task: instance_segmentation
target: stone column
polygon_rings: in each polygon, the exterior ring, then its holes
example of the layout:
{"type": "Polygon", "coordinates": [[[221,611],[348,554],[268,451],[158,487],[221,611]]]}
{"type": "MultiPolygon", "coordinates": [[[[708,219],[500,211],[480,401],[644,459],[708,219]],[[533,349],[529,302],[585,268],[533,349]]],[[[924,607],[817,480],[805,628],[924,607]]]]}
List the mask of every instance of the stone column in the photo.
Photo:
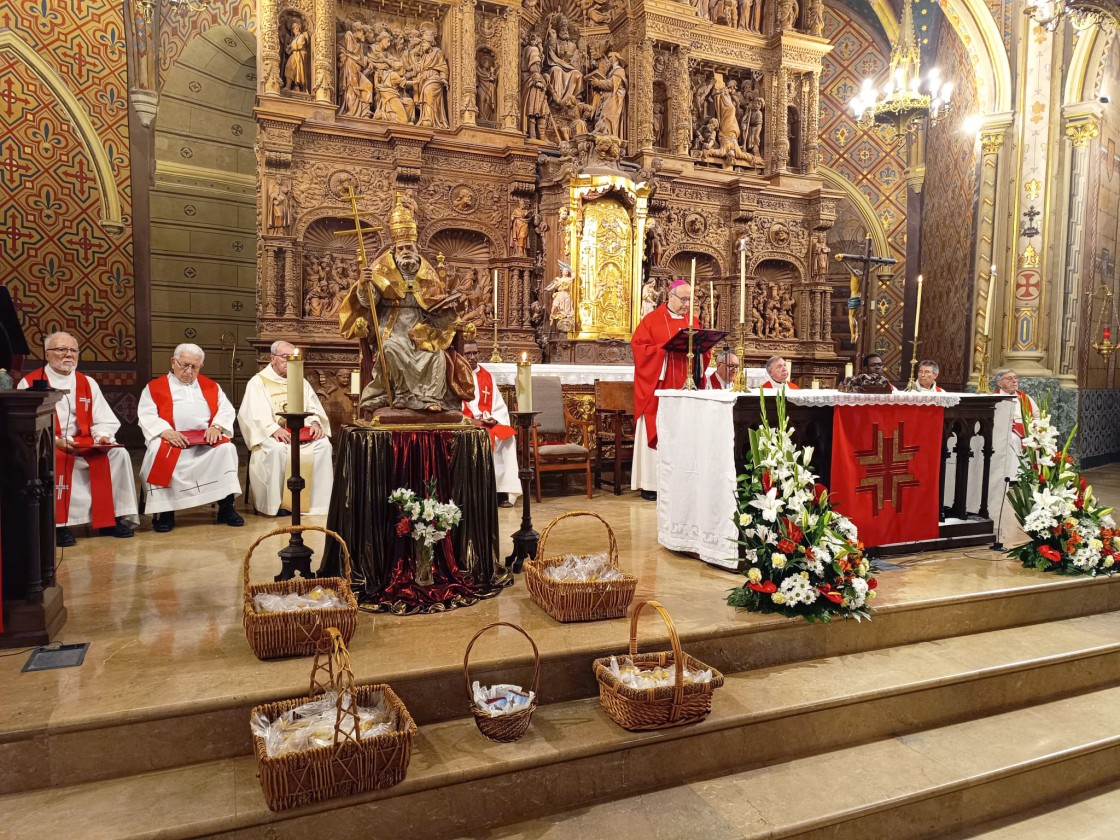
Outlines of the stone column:
{"type": "Polygon", "coordinates": [[[458,71],[451,80],[452,87],[450,112],[454,114],[457,107],[461,124],[471,126],[475,125],[477,116],[476,14],[477,0],[461,0],[454,8],[452,17],[455,22],[459,43],[454,47],[457,58],[458,71]]]}
{"type": "Polygon", "coordinates": [[[498,97],[499,123],[503,130],[519,131],[520,121],[520,109],[519,34],[520,6],[512,7],[504,7],[501,13],[502,24],[499,63],[498,97]]]}
{"type": "Polygon", "coordinates": [[[628,90],[630,121],[630,137],[633,151],[647,150],[653,148],[653,45],[651,40],[644,38],[631,51],[630,74],[628,90]]]}
{"type": "Polygon", "coordinates": [[[819,149],[819,134],[820,72],[816,71],[806,75],[809,81],[808,99],[805,116],[802,120],[804,165],[805,174],[816,174],[818,167],[820,154],[819,149]]]}
{"type": "Polygon", "coordinates": [[[789,101],[788,94],[788,86],[790,79],[790,71],[782,66],[772,77],[775,83],[774,109],[771,115],[773,142],[771,159],[772,163],[772,173],[783,173],[788,172],[789,155],[788,112],[789,101]]]}
{"type": "Polygon", "coordinates": [[[335,0],[316,0],[314,31],[312,42],[312,87],[316,102],[333,104],[335,100],[336,72],[335,67],[336,45],[335,0]]]}
{"type": "Polygon", "coordinates": [[[278,13],[275,0],[260,0],[259,7],[260,46],[259,59],[260,63],[259,74],[264,93],[269,94],[276,94],[280,92],[282,84],[280,74],[280,49],[278,29],[278,13]]]}
{"type": "Polygon", "coordinates": [[[1072,147],[1069,157],[1068,191],[1068,214],[1065,239],[1058,361],[1058,375],[1076,385],[1077,365],[1078,319],[1082,312],[1081,297],[1083,282],[1079,282],[1084,263],[1084,222],[1087,202],[1085,193],[1087,185],[1088,152],[1091,141],[1099,135],[1099,120],[1101,107],[1096,101],[1063,107],[1064,135],[1071,141],[1072,147]]]}
{"type": "Polygon", "coordinates": [[[672,116],[671,124],[673,136],[670,141],[674,154],[687,155],[692,141],[692,134],[696,128],[691,110],[691,82],[689,62],[690,48],[682,45],[677,55],[676,68],[677,84],[671,97],[670,108],[672,116]]]}

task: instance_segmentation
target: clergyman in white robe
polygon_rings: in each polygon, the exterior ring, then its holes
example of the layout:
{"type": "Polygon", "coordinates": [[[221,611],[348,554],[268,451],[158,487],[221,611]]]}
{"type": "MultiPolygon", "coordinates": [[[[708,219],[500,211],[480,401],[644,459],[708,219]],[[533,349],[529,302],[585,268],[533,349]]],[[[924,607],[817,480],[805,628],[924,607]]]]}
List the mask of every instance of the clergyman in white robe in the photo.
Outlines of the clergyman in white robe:
{"type": "MultiPolygon", "coordinates": [[[[249,481],[253,505],[258,512],[268,515],[277,515],[282,506],[287,479],[290,474],[290,443],[277,440],[274,436],[281,428],[277,413],[283,411],[287,400],[287,379],[270,364],[251,379],[247,385],[237,417],[242,434],[250,450],[249,481]]],[[[325,515],[328,511],[333,484],[333,470],[329,420],[319,399],[308,382],[303,380],[304,410],[315,414],[305,422],[320,425],[325,437],[301,444],[301,471],[306,483],[302,496],[304,512],[310,515],[325,515]]]]}
{"type": "Polygon", "coordinates": [[[217,502],[231,495],[240,495],[237,449],[232,442],[214,446],[189,446],[181,450],[168,487],[155,486],[147,482],[162,442],[161,433],[173,428],[180,432],[206,429],[211,426],[217,427],[223,437],[232,438],[236,411],[219,385],[217,411],[211,424],[211,412],[197,379],[186,385],[170,372],[167,376],[173,404],[174,427],[159,416],[149,385],[142,391],[137,410],[138,424],[144,435],[147,448],[140,474],[146,498],[145,512],[153,515],[217,502]]]}
{"type": "MultiPolygon", "coordinates": [[[[483,422],[493,418],[499,425],[511,426],[508,408],[500,391],[489,372],[476,365],[473,370],[475,385],[475,398],[466,404],[470,416],[483,422]],[[490,404],[490,409],[486,411],[485,404],[490,404]]],[[[507,494],[509,503],[514,502],[521,494],[522,487],[519,475],[516,449],[517,437],[513,435],[504,439],[493,441],[493,459],[497,492],[507,494]]]]}
{"type": "MultiPolygon", "coordinates": [[[[131,460],[125,448],[115,448],[107,451],[112,485],[113,509],[116,518],[134,528],[139,525],[137,497],[131,460]]],[[[64,374],[55,370],[49,362],[43,369],[51,387],[66,392],[61,400],[55,405],[59,432],[64,440],[72,442],[79,433],[77,421],[77,375],[74,368],[64,374]]],[[[75,457],[69,489],[69,509],[65,521],[60,516],[56,526],[62,528],[90,523],[92,519],[92,497],[88,463],[84,457],[75,457]]],[[[120,422],[104,397],[96,381],[87,377],[91,398],[92,421],[90,432],[95,442],[105,439],[115,443],[115,436],[120,427],[120,422]]],[[[25,377],[18,385],[21,390],[30,386],[25,377]]]]}

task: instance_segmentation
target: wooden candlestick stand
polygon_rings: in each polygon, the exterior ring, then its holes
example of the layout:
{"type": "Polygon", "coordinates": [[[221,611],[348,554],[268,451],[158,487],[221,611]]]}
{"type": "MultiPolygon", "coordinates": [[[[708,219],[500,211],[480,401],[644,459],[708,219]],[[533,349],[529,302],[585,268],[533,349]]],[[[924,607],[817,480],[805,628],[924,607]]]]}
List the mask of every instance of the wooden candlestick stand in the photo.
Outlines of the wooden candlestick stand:
{"type": "MultiPolygon", "coordinates": [[[[291,474],[286,483],[291,495],[291,521],[293,528],[301,525],[301,493],[306,484],[301,475],[300,464],[301,445],[299,439],[300,430],[304,428],[306,419],[314,414],[310,412],[281,412],[277,415],[285,419],[287,430],[291,433],[291,451],[290,456],[291,474]]],[[[290,534],[289,544],[278,553],[283,565],[280,573],[273,579],[278,582],[292,579],[298,571],[303,578],[313,578],[317,576],[311,571],[310,564],[314,551],[304,543],[300,531],[290,534]]]]}
{"type": "Polygon", "coordinates": [[[531,516],[530,499],[531,482],[534,474],[530,459],[530,437],[533,420],[540,412],[532,411],[511,411],[518,430],[519,477],[521,481],[523,505],[521,528],[513,534],[513,553],[506,558],[506,568],[515,573],[520,573],[525,560],[536,556],[540,536],[533,528],[531,516]]]}

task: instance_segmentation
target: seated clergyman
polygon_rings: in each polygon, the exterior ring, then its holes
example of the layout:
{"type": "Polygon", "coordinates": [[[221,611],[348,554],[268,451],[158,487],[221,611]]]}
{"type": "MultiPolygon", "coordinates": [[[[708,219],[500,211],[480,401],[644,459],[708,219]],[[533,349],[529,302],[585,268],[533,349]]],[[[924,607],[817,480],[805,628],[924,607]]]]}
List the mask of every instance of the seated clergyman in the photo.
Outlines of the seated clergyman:
{"type": "MultiPolygon", "coordinates": [[[[287,382],[288,360],[295,348],[287,341],[275,341],[270,348],[270,363],[248,382],[237,417],[245,442],[250,449],[249,480],[253,505],[258,512],[268,515],[287,515],[290,511],[282,506],[283,494],[290,471],[291,432],[285,427],[279,414],[287,410],[287,382]]],[[[306,514],[325,515],[329,506],[333,481],[332,454],[329,440],[330,424],[323,406],[309,383],[303,380],[304,410],[313,414],[307,421],[306,441],[301,444],[301,473],[309,490],[306,514]]]]}
{"type": "Polygon", "coordinates": [[[235,418],[234,408],[218,384],[200,373],[206,356],[198,345],[184,343],[177,346],[170,360],[170,373],[152,380],[142,392],[137,410],[137,417],[147,448],[140,473],[146,500],[146,512],[153,515],[153,530],[168,533],[175,525],[175,511],[218,502],[217,522],[236,527],[244,525],[244,520],[234,508],[234,497],[241,494],[237,452],[231,440],[235,418]]]}
{"type": "Polygon", "coordinates": [[[787,362],[783,357],[776,355],[767,360],[765,367],[769,378],[761,387],[771,389],[787,388],[793,390],[798,390],[799,386],[789,380],[790,371],[787,362]]]}
{"type": "Polygon", "coordinates": [[[919,363],[916,376],[917,382],[917,390],[931,392],[943,392],[942,388],[938,386],[936,381],[939,374],[939,366],[934,360],[924,360],[919,363]]]}

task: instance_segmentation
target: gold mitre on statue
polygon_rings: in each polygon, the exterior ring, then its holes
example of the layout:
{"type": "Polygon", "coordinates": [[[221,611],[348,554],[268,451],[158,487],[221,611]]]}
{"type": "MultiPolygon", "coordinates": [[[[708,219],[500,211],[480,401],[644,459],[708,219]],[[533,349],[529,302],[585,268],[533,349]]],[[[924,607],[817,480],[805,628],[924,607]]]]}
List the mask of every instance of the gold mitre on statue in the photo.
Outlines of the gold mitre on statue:
{"type": "Polygon", "coordinates": [[[391,240],[394,245],[409,242],[417,242],[418,238],[417,225],[411,209],[405,204],[401,193],[397,193],[393,210],[391,214],[389,228],[391,240]]]}

